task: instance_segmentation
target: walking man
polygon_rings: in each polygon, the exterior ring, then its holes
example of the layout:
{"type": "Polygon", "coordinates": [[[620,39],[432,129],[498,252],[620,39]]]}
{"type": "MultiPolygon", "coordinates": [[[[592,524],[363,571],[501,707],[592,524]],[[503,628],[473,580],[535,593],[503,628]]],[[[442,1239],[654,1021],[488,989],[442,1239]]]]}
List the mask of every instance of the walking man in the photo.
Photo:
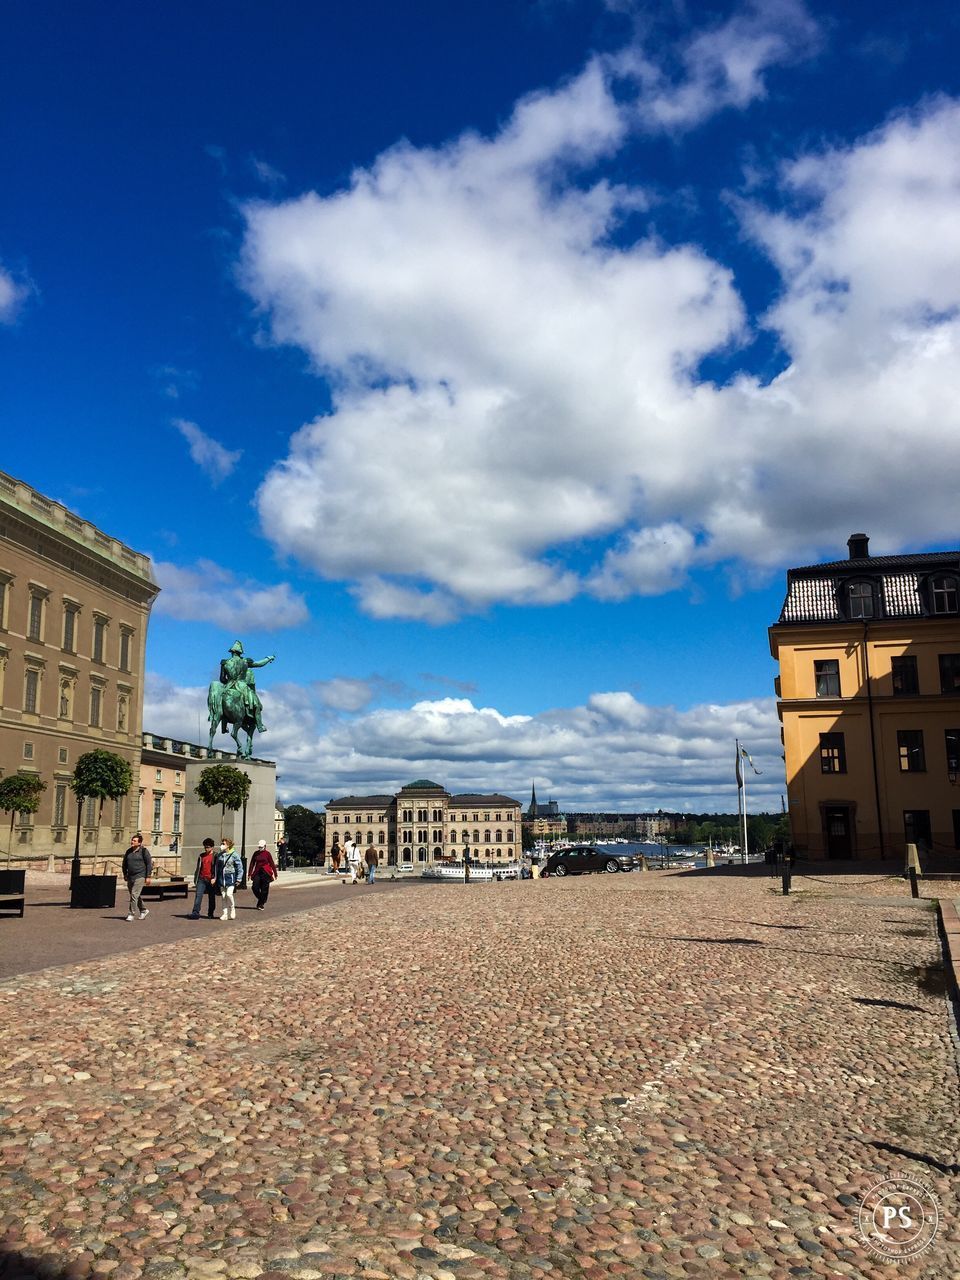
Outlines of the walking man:
{"type": "Polygon", "coordinates": [[[129,912],[126,918],[127,922],[145,919],[149,912],[144,906],[141,897],[142,890],[149,881],[152,871],[152,859],[148,850],[144,847],[142,834],[138,833],[132,837],[130,846],[123,856],[122,873],[127,885],[129,894],[129,912]]]}
{"type": "Polygon", "coordinates": [[[366,883],[373,885],[375,879],[375,875],[378,862],[378,855],[376,849],[372,846],[368,846],[365,853],[365,859],[367,870],[366,883]]]}
{"type": "Polygon", "coordinates": [[[278,874],[277,868],[271,853],[264,840],[261,840],[251,860],[249,870],[251,874],[251,887],[257,899],[257,910],[264,910],[267,901],[271,884],[278,874]]]}
{"type": "Polygon", "coordinates": [[[216,902],[214,842],[210,837],[204,839],[202,852],[198,857],[195,874],[196,888],[195,902],[189,918],[197,920],[200,916],[200,910],[204,895],[207,895],[207,918],[211,919],[215,916],[216,902]]]}
{"type": "Polygon", "coordinates": [[[351,876],[350,884],[356,884],[359,882],[359,878],[361,863],[361,851],[357,844],[351,844],[348,849],[348,864],[351,876]]]}

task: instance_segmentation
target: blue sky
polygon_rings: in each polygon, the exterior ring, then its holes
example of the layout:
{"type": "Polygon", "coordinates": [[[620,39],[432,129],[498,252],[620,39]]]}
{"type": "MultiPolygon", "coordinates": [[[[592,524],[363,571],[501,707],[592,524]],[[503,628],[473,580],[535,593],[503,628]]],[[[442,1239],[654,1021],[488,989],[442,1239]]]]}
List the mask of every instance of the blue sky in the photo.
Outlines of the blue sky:
{"type": "Polygon", "coordinates": [[[744,738],[761,768],[755,799],[777,809],[783,785],[766,629],[779,612],[786,566],[842,555],[847,534],[863,527],[876,551],[956,546],[960,180],[956,5],[764,3],[718,6],[565,0],[463,6],[359,0],[351,5],[168,4],[161,7],[15,3],[8,8],[0,118],[0,465],[153,557],[163,589],[150,627],[147,727],[196,739],[204,689],[231,640],[278,659],[261,677],[268,731],[259,748],[278,760],[282,798],[310,803],[430,776],[455,788],[550,793],[568,808],[733,808],[732,738],[744,738]]]}

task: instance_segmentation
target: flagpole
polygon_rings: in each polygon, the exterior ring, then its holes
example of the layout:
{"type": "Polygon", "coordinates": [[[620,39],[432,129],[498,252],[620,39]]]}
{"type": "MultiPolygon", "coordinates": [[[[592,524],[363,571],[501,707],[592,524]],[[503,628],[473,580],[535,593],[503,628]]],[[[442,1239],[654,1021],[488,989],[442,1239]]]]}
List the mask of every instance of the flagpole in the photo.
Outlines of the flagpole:
{"type": "MultiPolygon", "coordinates": [[[[735,757],[736,777],[738,789],[738,837],[742,842],[743,812],[743,803],[742,790],[743,786],[742,767],[739,739],[735,739],[735,757]]],[[[741,857],[744,855],[741,847],[741,857]]]]}
{"type": "Polygon", "coordinates": [[[743,793],[742,815],[743,827],[742,862],[745,866],[748,859],[747,828],[747,807],[746,784],[746,773],[741,764],[742,785],[743,793]]]}

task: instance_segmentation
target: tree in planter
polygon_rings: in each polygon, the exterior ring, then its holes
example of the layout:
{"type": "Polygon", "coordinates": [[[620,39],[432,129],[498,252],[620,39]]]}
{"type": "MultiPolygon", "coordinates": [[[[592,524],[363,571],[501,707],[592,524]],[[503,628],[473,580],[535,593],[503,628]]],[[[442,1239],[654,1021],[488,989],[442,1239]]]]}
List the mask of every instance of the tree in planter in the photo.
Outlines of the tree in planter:
{"type": "Polygon", "coordinates": [[[80,832],[84,802],[91,798],[99,800],[95,850],[98,855],[100,823],[104,801],[108,799],[118,800],[127,794],[133,782],[131,765],[120,756],[102,749],[96,749],[80,756],[76,763],[71,788],[78,800],[78,814],[75,849],[71,872],[71,883],[80,873],[80,832]]]}
{"type": "Polygon", "coordinates": [[[0,779],[0,810],[10,813],[10,831],[7,855],[7,866],[9,867],[12,848],[14,823],[17,813],[37,813],[42,793],[46,788],[46,783],[34,774],[18,773],[0,779]]]}
{"type": "Polygon", "coordinates": [[[194,790],[201,802],[208,807],[221,806],[220,838],[223,839],[223,827],[226,808],[236,812],[244,805],[249,795],[250,787],[250,778],[245,772],[231,765],[219,764],[205,767],[201,772],[194,790]]]}

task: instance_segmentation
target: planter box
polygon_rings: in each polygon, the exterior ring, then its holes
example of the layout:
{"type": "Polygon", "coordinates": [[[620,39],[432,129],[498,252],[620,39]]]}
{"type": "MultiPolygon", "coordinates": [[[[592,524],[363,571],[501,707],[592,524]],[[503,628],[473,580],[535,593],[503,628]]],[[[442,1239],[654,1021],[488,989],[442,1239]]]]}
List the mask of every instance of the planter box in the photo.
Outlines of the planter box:
{"type": "Polygon", "coordinates": [[[116,904],[116,895],[117,875],[80,875],[75,879],[71,888],[71,907],[80,908],[113,908],[116,904]]]}

